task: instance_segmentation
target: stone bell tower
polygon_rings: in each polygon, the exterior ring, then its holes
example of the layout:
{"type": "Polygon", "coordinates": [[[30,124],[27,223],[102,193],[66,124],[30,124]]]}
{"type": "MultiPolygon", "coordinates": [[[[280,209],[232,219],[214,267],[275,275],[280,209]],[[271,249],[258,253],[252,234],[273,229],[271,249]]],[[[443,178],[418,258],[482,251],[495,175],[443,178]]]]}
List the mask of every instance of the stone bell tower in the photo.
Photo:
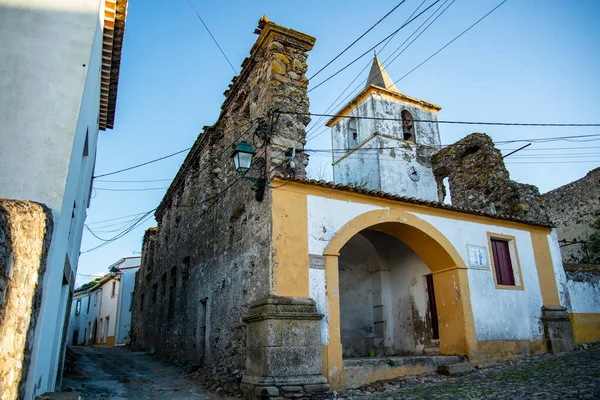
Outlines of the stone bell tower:
{"type": "Polygon", "coordinates": [[[348,184],[397,195],[439,202],[437,184],[431,166],[431,157],[440,147],[440,138],[437,120],[437,113],[442,107],[400,93],[376,56],[375,56],[364,90],[355,97],[332,118],[325,124],[331,128],[333,156],[333,175],[335,183],[348,184]]]}

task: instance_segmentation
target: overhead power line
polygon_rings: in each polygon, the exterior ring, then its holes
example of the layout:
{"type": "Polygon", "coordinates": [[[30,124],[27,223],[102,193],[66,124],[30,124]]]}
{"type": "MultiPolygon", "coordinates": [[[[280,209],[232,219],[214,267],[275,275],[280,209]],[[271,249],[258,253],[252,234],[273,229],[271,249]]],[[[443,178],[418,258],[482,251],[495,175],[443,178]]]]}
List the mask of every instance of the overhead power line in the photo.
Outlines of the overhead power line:
{"type": "Polygon", "coordinates": [[[235,74],[237,75],[238,73],[230,61],[221,47],[200,15],[196,9],[191,1],[192,0],[187,0],[190,6],[209,34],[225,59],[235,74]]]}
{"type": "Polygon", "coordinates": [[[504,0],[482,17],[450,41],[426,59],[393,83],[395,84],[397,83],[406,77],[419,68],[442,51],[455,41],[458,39],[486,18],[504,4],[508,0],[504,0]]]}
{"type": "MultiPolygon", "coordinates": [[[[413,122],[422,122],[444,124],[484,125],[515,126],[529,126],[552,127],[600,127],[600,123],[530,123],[508,122],[495,122],[473,121],[461,121],[439,120],[424,120],[414,119],[413,122]]],[[[345,118],[351,118],[367,120],[380,120],[397,121],[401,122],[402,118],[371,117],[363,116],[344,115],[344,116],[334,114],[314,113],[308,113],[288,111],[276,111],[277,113],[284,114],[289,114],[313,116],[319,116],[345,118]]]]}
{"type": "Polygon", "coordinates": [[[322,81],[314,87],[306,92],[309,93],[322,85],[352,65],[363,57],[368,54],[381,44],[418,18],[426,12],[441,0],[437,0],[429,6],[424,10],[418,14],[409,21],[404,24],[399,28],[362,54],[327,78],[322,81]]]}
{"type": "Polygon", "coordinates": [[[341,52],[337,55],[325,65],[309,78],[309,80],[316,76],[330,65],[348,50],[359,41],[380,23],[392,13],[407,0],[402,0],[391,10],[386,14],[366,31],[363,33],[349,45],[341,52]]]}
{"type": "Polygon", "coordinates": [[[190,147],[187,148],[170,154],[159,158],[155,159],[142,163],[129,167],[115,171],[107,173],[94,176],[93,179],[94,179],[107,176],[112,175],[130,170],[137,168],[169,158],[182,153],[190,150],[192,148],[190,147]]]}

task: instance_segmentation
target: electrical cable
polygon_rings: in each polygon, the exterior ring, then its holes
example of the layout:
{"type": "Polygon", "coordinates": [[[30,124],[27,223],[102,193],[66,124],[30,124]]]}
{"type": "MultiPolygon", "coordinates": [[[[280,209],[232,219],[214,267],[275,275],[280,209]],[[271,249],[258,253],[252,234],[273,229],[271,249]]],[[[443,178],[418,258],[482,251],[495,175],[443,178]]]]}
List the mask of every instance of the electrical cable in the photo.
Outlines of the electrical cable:
{"type": "MultiPolygon", "coordinates": [[[[193,147],[189,147],[180,151],[155,159],[139,164],[129,167],[115,171],[95,176],[91,179],[95,179],[101,177],[112,175],[123,172],[133,169],[137,168],[159,161],[166,159],[190,150],[193,147]]],[[[250,128],[254,125],[255,122],[250,122],[241,126],[251,125],[250,128]]],[[[238,127],[228,130],[222,134],[228,133],[235,129],[240,128],[238,127]]],[[[244,133],[247,133],[247,129],[244,133]]]]}
{"type": "MultiPolygon", "coordinates": [[[[455,0],[452,0],[450,4],[444,9],[403,49],[390,61],[387,61],[410,40],[432,17],[439,12],[449,0],[445,0],[421,25],[414,30],[412,34],[407,37],[384,61],[384,68],[388,67],[402,54],[426,31],[430,28],[432,24],[454,4],[455,0]]],[[[337,107],[333,104],[339,105],[356,93],[366,84],[370,83],[374,78],[364,80],[345,97],[338,103],[337,103],[340,98],[346,91],[360,76],[366,68],[366,66],[352,81],[325,111],[326,113],[337,107]]],[[[326,131],[322,131],[314,136],[307,136],[307,141],[314,139],[324,133],[326,131]]],[[[314,126],[324,119],[326,117],[319,117],[314,126]]],[[[414,11],[416,12],[424,2],[414,11]]]]}
{"type": "Polygon", "coordinates": [[[187,0],[190,6],[197,16],[211,37],[225,59],[233,71],[236,76],[238,73],[232,64],[219,44],[198,12],[191,1],[192,0],[187,0]]]}
{"type": "MultiPolygon", "coordinates": [[[[329,112],[334,106],[341,97],[352,85],[372,63],[370,60],[355,77],[346,87],[340,94],[331,104],[326,110],[325,112],[329,112]]],[[[320,117],[307,131],[307,135],[306,139],[307,141],[312,139],[309,134],[316,129],[318,125],[325,117],[320,117]]],[[[405,22],[408,22],[427,0],[422,0],[418,7],[409,15],[405,22]]],[[[384,45],[381,49],[378,50],[379,53],[383,52],[387,45],[392,41],[396,34],[394,34],[384,45]]],[[[345,99],[349,96],[345,96],[344,101],[345,99]]],[[[315,135],[318,136],[319,134],[315,135]]]]}
{"type": "Polygon", "coordinates": [[[391,10],[386,14],[378,21],[356,39],[341,52],[337,55],[308,79],[311,80],[330,65],[348,50],[366,35],[380,23],[392,13],[407,0],[402,0],[391,10]]]}
{"type": "Polygon", "coordinates": [[[501,6],[509,0],[504,0],[490,11],[462,32],[457,36],[442,47],[426,59],[400,78],[393,83],[394,85],[409,75],[424,64],[434,57],[446,48],[451,44],[462,36],[486,18],[501,6]]]}
{"type": "MultiPolygon", "coordinates": [[[[529,127],[533,126],[542,127],[600,127],[600,123],[530,123],[508,122],[495,122],[473,121],[462,121],[440,120],[428,120],[414,119],[413,122],[419,122],[445,124],[477,125],[508,126],[524,126],[529,127]]],[[[351,118],[367,120],[402,121],[402,118],[368,117],[364,116],[356,116],[348,115],[342,116],[333,114],[315,113],[308,113],[289,111],[278,111],[275,113],[312,116],[319,116],[343,118],[351,118]]],[[[571,136],[575,138],[580,136],[571,136]]]]}
{"type": "Polygon", "coordinates": [[[94,176],[94,177],[91,178],[94,179],[107,176],[112,175],[130,170],[153,163],[169,158],[182,153],[190,150],[193,147],[189,147],[187,148],[168,155],[139,164],[129,167],[125,168],[115,171],[107,173],[94,176]]]}
{"type": "Polygon", "coordinates": [[[436,0],[436,1],[409,21],[396,30],[372,47],[349,63],[327,78],[322,81],[314,87],[306,92],[309,93],[322,85],[352,65],[374,49],[382,43],[391,37],[396,33],[412,22],[418,18],[441,0],[436,0]]]}

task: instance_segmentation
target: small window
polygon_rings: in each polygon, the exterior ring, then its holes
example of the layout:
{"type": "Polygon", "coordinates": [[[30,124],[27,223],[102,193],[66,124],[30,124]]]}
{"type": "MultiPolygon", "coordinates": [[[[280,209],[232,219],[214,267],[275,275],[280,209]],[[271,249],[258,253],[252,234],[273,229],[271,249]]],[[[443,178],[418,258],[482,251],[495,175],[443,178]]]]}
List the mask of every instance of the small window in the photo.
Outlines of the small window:
{"type": "Polygon", "coordinates": [[[416,142],[415,138],[414,129],[414,121],[413,117],[409,111],[405,110],[401,112],[403,135],[403,139],[409,141],[416,142]]]}
{"type": "Polygon", "coordinates": [[[116,282],[114,281],[112,282],[111,297],[115,297],[116,293],[116,282]]]}
{"type": "Polygon", "coordinates": [[[75,313],[76,315],[80,315],[81,309],[81,299],[78,299],[76,303],[75,313]]]}
{"type": "Polygon", "coordinates": [[[100,290],[99,292],[99,290],[95,292],[94,297],[94,305],[97,305],[98,298],[100,290]]]}
{"type": "Polygon", "coordinates": [[[88,300],[87,303],[87,307],[86,314],[89,314],[91,299],[91,295],[89,295],[87,299],[88,300]]]}
{"type": "Polygon", "coordinates": [[[496,286],[511,289],[523,289],[518,257],[514,237],[499,235],[488,235],[491,252],[493,266],[493,270],[496,286]]]}
{"type": "Polygon", "coordinates": [[[357,119],[355,118],[350,118],[348,122],[347,130],[348,144],[348,148],[354,148],[358,143],[357,121],[357,119]]]}

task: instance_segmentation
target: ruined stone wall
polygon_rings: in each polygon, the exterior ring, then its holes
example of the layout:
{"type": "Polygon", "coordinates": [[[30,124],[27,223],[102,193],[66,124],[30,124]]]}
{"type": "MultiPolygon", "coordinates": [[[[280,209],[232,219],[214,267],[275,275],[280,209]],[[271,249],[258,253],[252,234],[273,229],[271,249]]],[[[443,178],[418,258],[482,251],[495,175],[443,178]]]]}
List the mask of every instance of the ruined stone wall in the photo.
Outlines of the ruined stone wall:
{"type": "Polygon", "coordinates": [[[509,177],[509,173],[504,164],[501,153],[494,145],[492,140],[488,135],[481,133],[474,133],[437,152],[433,158],[433,167],[438,185],[439,197],[441,202],[448,195],[443,184],[443,179],[448,177],[450,193],[453,206],[515,218],[542,223],[548,222],[548,217],[544,209],[542,198],[537,187],[512,181],[509,177]]]}
{"type": "Polygon", "coordinates": [[[26,201],[0,200],[0,394],[2,399],[21,399],[24,395],[24,388],[30,362],[32,342],[41,301],[43,275],[46,268],[47,255],[52,235],[53,223],[51,211],[42,204],[26,201]]]}
{"type": "MultiPolygon", "coordinates": [[[[280,174],[304,177],[307,158],[301,151],[305,142],[305,128],[310,120],[306,115],[288,114],[271,114],[273,110],[307,113],[309,104],[306,92],[306,52],[312,48],[314,38],[276,25],[263,19],[259,25],[259,37],[226,95],[218,121],[201,133],[156,212],[158,227],[146,232],[142,250],[142,265],[136,279],[132,320],[133,341],[143,348],[154,348],[160,355],[179,362],[210,366],[224,372],[243,372],[246,346],[246,326],[242,319],[248,311],[251,302],[271,293],[271,194],[268,186],[263,200],[259,202],[251,190],[252,184],[233,171],[232,151],[243,139],[251,145],[265,162],[267,175],[280,174]],[[290,153],[296,146],[295,171],[290,167],[290,153]]],[[[248,175],[259,178],[261,171],[253,170],[248,175]]]]}
{"type": "Polygon", "coordinates": [[[556,226],[557,234],[561,244],[561,250],[563,262],[570,263],[588,262],[584,247],[582,242],[587,241],[590,235],[596,231],[591,225],[600,217],[600,168],[596,168],[590,172],[583,178],[543,194],[544,203],[550,219],[556,226]]]}

